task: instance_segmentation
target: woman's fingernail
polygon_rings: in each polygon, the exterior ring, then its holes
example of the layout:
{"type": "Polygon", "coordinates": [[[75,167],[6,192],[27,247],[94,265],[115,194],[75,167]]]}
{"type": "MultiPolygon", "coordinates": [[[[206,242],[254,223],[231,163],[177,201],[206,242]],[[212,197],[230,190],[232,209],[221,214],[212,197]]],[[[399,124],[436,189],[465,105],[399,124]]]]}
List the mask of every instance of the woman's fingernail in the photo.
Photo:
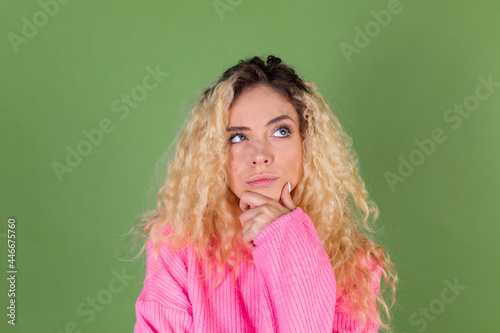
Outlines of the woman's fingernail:
{"type": "Polygon", "coordinates": [[[291,187],[290,182],[288,182],[288,187],[290,193],[291,191],[291,187]]]}

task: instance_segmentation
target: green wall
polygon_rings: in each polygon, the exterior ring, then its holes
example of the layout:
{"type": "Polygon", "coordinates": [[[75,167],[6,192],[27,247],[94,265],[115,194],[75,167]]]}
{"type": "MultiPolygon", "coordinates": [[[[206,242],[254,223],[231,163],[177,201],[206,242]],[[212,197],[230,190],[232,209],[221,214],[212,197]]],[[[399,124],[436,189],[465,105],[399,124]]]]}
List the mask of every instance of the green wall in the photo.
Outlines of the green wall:
{"type": "Polygon", "coordinates": [[[368,189],[381,211],[378,242],[388,248],[399,273],[398,306],[393,309],[396,332],[493,332],[498,325],[499,221],[496,210],[500,203],[499,188],[500,54],[500,4],[496,1],[315,1],[188,0],[166,1],[94,1],[43,0],[0,2],[0,84],[1,182],[0,267],[4,277],[0,283],[2,312],[0,332],[132,332],[135,321],[134,303],[141,289],[144,263],[119,261],[118,256],[124,248],[121,238],[138,214],[155,205],[155,192],[163,169],[162,158],[186,114],[204,88],[239,59],[255,55],[276,54],[308,80],[315,82],[354,141],[368,189]],[[16,326],[7,324],[8,289],[7,244],[9,217],[16,220],[16,326]]]}

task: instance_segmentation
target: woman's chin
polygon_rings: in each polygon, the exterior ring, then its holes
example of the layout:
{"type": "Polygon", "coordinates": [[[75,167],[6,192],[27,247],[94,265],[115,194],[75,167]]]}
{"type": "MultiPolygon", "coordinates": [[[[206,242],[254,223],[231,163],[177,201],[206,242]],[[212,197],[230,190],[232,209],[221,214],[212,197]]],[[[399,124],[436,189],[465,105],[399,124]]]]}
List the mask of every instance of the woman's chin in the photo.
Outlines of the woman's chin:
{"type": "Polygon", "coordinates": [[[263,195],[272,199],[276,201],[279,201],[281,194],[277,189],[271,186],[267,187],[257,188],[253,188],[249,191],[254,192],[263,195]]]}

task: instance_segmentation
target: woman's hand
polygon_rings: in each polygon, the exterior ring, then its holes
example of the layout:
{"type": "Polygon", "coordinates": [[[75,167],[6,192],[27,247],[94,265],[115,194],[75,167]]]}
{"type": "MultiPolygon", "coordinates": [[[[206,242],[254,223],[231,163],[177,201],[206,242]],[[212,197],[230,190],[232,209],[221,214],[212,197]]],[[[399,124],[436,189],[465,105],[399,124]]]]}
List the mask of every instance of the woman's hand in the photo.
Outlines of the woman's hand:
{"type": "Polygon", "coordinates": [[[248,242],[250,247],[254,247],[253,240],[259,233],[263,229],[269,224],[281,216],[293,211],[296,207],[294,204],[289,191],[289,183],[287,182],[283,187],[279,202],[266,196],[250,191],[246,191],[241,194],[239,206],[243,213],[240,215],[239,219],[242,224],[243,228],[242,232],[243,236],[243,241],[248,242]]]}

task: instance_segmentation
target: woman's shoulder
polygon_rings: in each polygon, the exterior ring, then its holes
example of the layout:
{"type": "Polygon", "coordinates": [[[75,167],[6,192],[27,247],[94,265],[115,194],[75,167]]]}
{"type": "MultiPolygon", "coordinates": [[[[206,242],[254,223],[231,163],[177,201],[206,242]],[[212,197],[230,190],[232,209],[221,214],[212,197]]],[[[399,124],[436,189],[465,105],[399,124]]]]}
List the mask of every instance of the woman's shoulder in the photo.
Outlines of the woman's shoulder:
{"type": "Polygon", "coordinates": [[[187,297],[188,283],[189,285],[187,265],[183,258],[182,253],[169,251],[162,243],[159,253],[155,259],[152,249],[153,244],[152,240],[148,240],[148,250],[146,269],[146,273],[142,290],[137,300],[137,306],[143,308],[143,307],[150,308],[157,304],[161,307],[154,311],[163,310],[168,308],[188,313],[190,313],[191,309],[189,301],[187,297]]]}
{"type": "Polygon", "coordinates": [[[146,249],[147,265],[148,267],[157,266],[164,269],[168,268],[169,266],[176,265],[185,269],[187,268],[190,250],[190,246],[175,246],[168,240],[167,236],[172,232],[172,226],[167,226],[154,235],[150,234],[147,240],[146,249]]]}

